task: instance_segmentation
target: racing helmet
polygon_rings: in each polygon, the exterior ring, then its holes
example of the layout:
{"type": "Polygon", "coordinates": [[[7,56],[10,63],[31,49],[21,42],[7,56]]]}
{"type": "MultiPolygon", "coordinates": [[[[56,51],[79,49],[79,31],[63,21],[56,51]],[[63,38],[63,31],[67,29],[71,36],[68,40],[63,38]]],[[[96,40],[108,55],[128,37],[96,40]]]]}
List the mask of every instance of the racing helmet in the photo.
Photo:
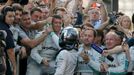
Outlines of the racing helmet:
{"type": "Polygon", "coordinates": [[[59,39],[59,45],[62,49],[63,48],[70,50],[74,48],[77,48],[78,44],[79,36],[78,30],[76,28],[70,27],[65,27],[61,32],[59,39]]]}

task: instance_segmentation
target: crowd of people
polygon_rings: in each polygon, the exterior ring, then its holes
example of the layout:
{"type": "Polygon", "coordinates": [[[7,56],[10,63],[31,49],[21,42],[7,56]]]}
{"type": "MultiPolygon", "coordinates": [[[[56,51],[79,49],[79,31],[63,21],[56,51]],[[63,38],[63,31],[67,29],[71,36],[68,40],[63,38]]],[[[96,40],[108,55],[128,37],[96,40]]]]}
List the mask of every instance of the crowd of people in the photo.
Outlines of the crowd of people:
{"type": "Polygon", "coordinates": [[[0,3],[0,71],[0,75],[122,75],[133,74],[134,68],[134,35],[133,24],[129,16],[125,15],[125,13],[108,14],[107,8],[103,0],[92,0],[88,2],[88,7],[84,8],[83,5],[83,0],[67,0],[63,3],[58,3],[58,0],[29,0],[29,3],[24,5],[19,3],[14,2],[14,0],[7,0],[7,3],[0,3]],[[69,3],[73,1],[75,2],[70,7],[69,3]],[[72,8],[70,11],[68,7],[72,8]],[[3,39],[1,37],[4,36],[3,39]]]}

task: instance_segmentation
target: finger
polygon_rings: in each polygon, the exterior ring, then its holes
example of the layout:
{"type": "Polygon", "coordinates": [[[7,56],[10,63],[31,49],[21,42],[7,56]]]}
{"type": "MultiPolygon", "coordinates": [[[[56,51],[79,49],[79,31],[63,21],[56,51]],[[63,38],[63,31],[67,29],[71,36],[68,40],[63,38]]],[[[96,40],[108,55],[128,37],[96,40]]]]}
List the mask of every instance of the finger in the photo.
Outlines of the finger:
{"type": "Polygon", "coordinates": [[[103,73],[105,71],[104,67],[101,63],[100,68],[100,69],[103,73]]]}
{"type": "Polygon", "coordinates": [[[44,63],[46,64],[44,65],[49,66],[49,63],[47,62],[44,63]]]}
{"type": "Polygon", "coordinates": [[[106,68],[103,62],[101,65],[102,67],[102,69],[105,73],[106,70],[106,68]]]}
{"type": "Polygon", "coordinates": [[[81,51],[80,56],[84,56],[84,52],[82,52],[81,51]]]}

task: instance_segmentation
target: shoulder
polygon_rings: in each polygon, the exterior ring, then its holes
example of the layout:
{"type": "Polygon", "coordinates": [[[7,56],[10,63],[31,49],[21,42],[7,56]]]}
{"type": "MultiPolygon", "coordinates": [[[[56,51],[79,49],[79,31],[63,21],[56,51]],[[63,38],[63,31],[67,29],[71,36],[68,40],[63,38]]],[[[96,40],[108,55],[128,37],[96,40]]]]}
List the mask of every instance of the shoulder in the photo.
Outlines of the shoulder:
{"type": "Polygon", "coordinates": [[[4,23],[0,22],[0,29],[3,30],[8,30],[9,28],[9,26],[4,23]]]}
{"type": "Polygon", "coordinates": [[[66,50],[61,50],[58,55],[58,56],[62,57],[66,57],[67,56],[69,52],[66,50]]]}
{"type": "Polygon", "coordinates": [[[20,31],[18,27],[20,26],[14,26],[15,29],[17,29],[15,30],[19,32],[20,31]]]}
{"type": "Polygon", "coordinates": [[[16,26],[16,27],[20,32],[21,33],[25,33],[23,29],[19,26],[16,26]]]}
{"type": "Polygon", "coordinates": [[[66,50],[62,50],[62,52],[61,50],[59,54],[65,54],[65,55],[69,52],[66,50]]]}
{"type": "Polygon", "coordinates": [[[125,52],[122,52],[117,54],[117,58],[120,59],[125,60],[126,59],[126,55],[125,52]]]}
{"type": "Polygon", "coordinates": [[[56,59],[59,60],[60,59],[65,60],[69,57],[67,56],[68,54],[67,50],[62,50],[62,52],[61,50],[59,54],[58,54],[56,59]]]}
{"type": "Polygon", "coordinates": [[[28,37],[24,30],[19,26],[15,27],[18,28],[19,33],[19,37],[24,38],[28,38],[28,37]]]}

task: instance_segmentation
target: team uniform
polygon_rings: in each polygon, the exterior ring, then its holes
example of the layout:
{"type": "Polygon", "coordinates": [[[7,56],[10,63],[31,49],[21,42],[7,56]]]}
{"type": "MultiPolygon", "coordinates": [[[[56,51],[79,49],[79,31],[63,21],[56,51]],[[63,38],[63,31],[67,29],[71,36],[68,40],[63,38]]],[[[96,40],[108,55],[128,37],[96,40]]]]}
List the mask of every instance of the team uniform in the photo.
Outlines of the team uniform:
{"type": "MultiPolygon", "coordinates": [[[[105,58],[104,62],[108,64],[109,67],[107,71],[107,75],[122,75],[126,74],[126,71],[127,67],[128,67],[126,62],[127,62],[126,56],[124,52],[123,52],[116,54],[112,54],[112,56],[114,59],[115,60],[111,61],[106,58],[105,58]]],[[[101,66],[95,64],[99,64],[101,63],[97,63],[91,60],[91,62],[90,60],[88,64],[93,68],[97,70],[99,69],[95,68],[98,66],[98,68],[101,66]]]]}
{"type": "Polygon", "coordinates": [[[78,55],[76,50],[66,51],[68,50],[62,50],[58,55],[56,61],[56,71],[54,75],[73,75],[74,73],[74,71],[77,65],[77,61],[78,55]]]}
{"type": "Polygon", "coordinates": [[[74,72],[77,65],[78,53],[77,54],[78,44],[78,32],[76,28],[70,27],[65,27],[61,32],[60,36],[59,37],[59,45],[61,48],[61,49],[58,53],[56,59],[56,71],[54,75],[74,75],[74,72]]]}
{"type": "Polygon", "coordinates": [[[134,70],[134,46],[131,46],[129,50],[130,50],[130,52],[131,62],[129,63],[128,72],[133,72],[134,70]]]}
{"type": "Polygon", "coordinates": [[[88,50],[86,54],[90,57],[90,61],[91,62],[87,63],[86,64],[80,55],[80,54],[84,49],[82,44],[79,49],[78,55],[79,53],[78,64],[77,71],[77,75],[95,75],[99,74],[100,69],[99,65],[100,67],[100,64],[103,60],[103,58],[101,54],[100,54],[92,48],[89,50],[88,50]],[[90,66],[93,64],[89,64],[92,62],[96,62],[94,64],[94,68],[96,69],[94,69],[90,66]],[[98,71],[98,72],[97,73],[97,71],[98,71]]]}
{"type": "MultiPolygon", "coordinates": [[[[54,74],[55,70],[55,61],[54,59],[56,54],[59,50],[61,48],[57,47],[57,46],[53,40],[52,41],[52,36],[53,35],[49,34],[42,43],[37,46],[36,47],[32,49],[30,57],[29,64],[27,66],[27,71],[26,75],[40,75],[44,74],[45,75],[50,74],[48,75],[54,74]],[[49,67],[44,65],[43,63],[42,65],[42,60],[44,59],[48,59],[49,61],[49,67]]],[[[40,37],[38,36],[42,35],[42,33],[38,33],[36,37],[40,37]]]]}

